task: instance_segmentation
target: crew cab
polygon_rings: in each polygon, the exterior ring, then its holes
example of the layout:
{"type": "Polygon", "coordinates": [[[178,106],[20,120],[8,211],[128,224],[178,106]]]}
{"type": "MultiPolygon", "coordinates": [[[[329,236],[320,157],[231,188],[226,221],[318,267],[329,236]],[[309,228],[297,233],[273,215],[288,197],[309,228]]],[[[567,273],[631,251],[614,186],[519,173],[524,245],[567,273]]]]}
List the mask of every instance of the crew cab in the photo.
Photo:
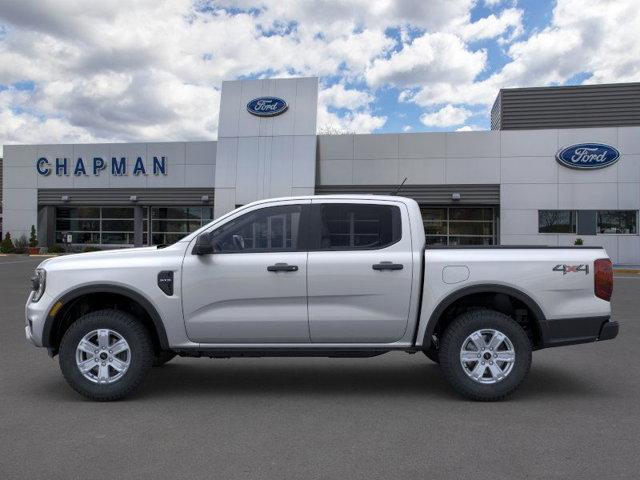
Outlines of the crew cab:
{"type": "Polygon", "coordinates": [[[169,246],[93,252],[47,259],[38,266],[26,307],[26,336],[34,345],[47,348],[51,356],[58,355],[62,374],[73,389],[92,400],[114,400],[132,393],[153,365],[161,365],[177,355],[188,357],[296,356],[369,357],[396,350],[411,353],[422,352],[438,364],[453,388],[468,398],[487,401],[506,397],[522,383],[530,367],[532,351],[548,347],[613,339],[618,333],[618,323],[611,320],[612,264],[601,247],[425,247],[425,234],[420,210],[416,201],[398,196],[342,195],[286,198],[259,201],[238,208],[169,246]]]}

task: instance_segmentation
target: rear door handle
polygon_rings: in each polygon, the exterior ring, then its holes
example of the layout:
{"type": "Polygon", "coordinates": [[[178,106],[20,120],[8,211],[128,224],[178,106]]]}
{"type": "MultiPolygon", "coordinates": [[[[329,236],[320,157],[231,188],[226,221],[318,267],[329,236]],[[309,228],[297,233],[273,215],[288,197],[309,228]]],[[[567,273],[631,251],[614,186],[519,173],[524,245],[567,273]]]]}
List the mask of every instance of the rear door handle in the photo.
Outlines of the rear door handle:
{"type": "Polygon", "coordinates": [[[396,264],[389,261],[384,261],[377,264],[372,265],[372,268],[379,271],[384,270],[402,270],[404,265],[400,264],[396,264]]]}
{"type": "Polygon", "coordinates": [[[278,271],[287,272],[294,272],[298,270],[298,266],[294,265],[289,265],[285,263],[277,263],[274,265],[267,266],[267,271],[272,272],[280,272],[278,271]]]}

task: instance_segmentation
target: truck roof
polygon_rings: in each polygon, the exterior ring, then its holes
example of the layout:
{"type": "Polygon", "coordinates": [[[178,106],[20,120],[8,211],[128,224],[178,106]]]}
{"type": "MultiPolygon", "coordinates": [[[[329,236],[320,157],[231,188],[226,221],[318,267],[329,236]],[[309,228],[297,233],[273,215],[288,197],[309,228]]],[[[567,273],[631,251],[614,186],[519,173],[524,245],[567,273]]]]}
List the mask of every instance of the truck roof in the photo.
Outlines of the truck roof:
{"type": "Polygon", "coordinates": [[[258,204],[265,202],[283,201],[302,200],[325,199],[338,199],[352,200],[356,199],[371,200],[371,199],[380,200],[410,202],[416,202],[413,199],[406,197],[395,195],[364,194],[361,193],[357,194],[329,194],[315,195],[299,196],[281,197],[261,199],[247,204],[244,206],[258,204]]]}

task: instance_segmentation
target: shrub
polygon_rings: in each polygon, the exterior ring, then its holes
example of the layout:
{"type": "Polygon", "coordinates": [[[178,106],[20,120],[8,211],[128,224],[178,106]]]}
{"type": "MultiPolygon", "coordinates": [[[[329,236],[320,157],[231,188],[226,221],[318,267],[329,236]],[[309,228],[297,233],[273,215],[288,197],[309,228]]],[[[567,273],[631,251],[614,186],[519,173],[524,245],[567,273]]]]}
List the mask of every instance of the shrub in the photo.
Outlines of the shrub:
{"type": "Polygon", "coordinates": [[[574,241],[574,245],[579,246],[584,245],[583,239],[579,238],[576,238],[575,243],[574,241]]]}
{"type": "Polygon", "coordinates": [[[49,247],[48,248],[48,253],[57,254],[61,253],[65,253],[65,248],[59,245],[53,245],[49,247]]]}
{"type": "Polygon", "coordinates": [[[28,241],[26,236],[25,235],[21,235],[14,243],[14,252],[18,254],[22,254],[27,253],[28,241]]]}
{"type": "Polygon", "coordinates": [[[38,245],[36,230],[34,225],[32,225],[31,228],[29,242],[29,247],[37,247],[38,245]]]}
{"type": "Polygon", "coordinates": [[[88,247],[83,247],[85,248],[81,251],[84,253],[92,252],[101,251],[101,249],[97,247],[93,246],[86,246],[88,247]]]}
{"type": "Polygon", "coordinates": [[[0,245],[0,251],[3,253],[13,253],[15,249],[9,232],[7,232],[5,236],[0,245]]]}

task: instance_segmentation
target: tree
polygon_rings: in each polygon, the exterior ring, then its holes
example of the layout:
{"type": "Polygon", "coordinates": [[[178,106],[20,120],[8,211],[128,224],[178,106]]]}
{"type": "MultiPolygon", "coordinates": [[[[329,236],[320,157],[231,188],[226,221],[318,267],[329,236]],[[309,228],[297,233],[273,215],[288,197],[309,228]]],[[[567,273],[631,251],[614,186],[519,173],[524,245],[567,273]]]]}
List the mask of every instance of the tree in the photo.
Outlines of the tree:
{"type": "Polygon", "coordinates": [[[2,241],[0,245],[0,251],[3,253],[13,253],[15,249],[9,232],[7,232],[4,239],[2,241]]]}
{"type": "Polygon", "coordinates": [[[38,243],[36,231],[34,224],[31,227],[29,242],[29,247],[37,247],[38,243]]]}
{"type": "Polygon", "coordinates": [[[355,132],[331,123],[321,125],[317,129],[317,135],[351,135],[355,134],[355,132]]]}

